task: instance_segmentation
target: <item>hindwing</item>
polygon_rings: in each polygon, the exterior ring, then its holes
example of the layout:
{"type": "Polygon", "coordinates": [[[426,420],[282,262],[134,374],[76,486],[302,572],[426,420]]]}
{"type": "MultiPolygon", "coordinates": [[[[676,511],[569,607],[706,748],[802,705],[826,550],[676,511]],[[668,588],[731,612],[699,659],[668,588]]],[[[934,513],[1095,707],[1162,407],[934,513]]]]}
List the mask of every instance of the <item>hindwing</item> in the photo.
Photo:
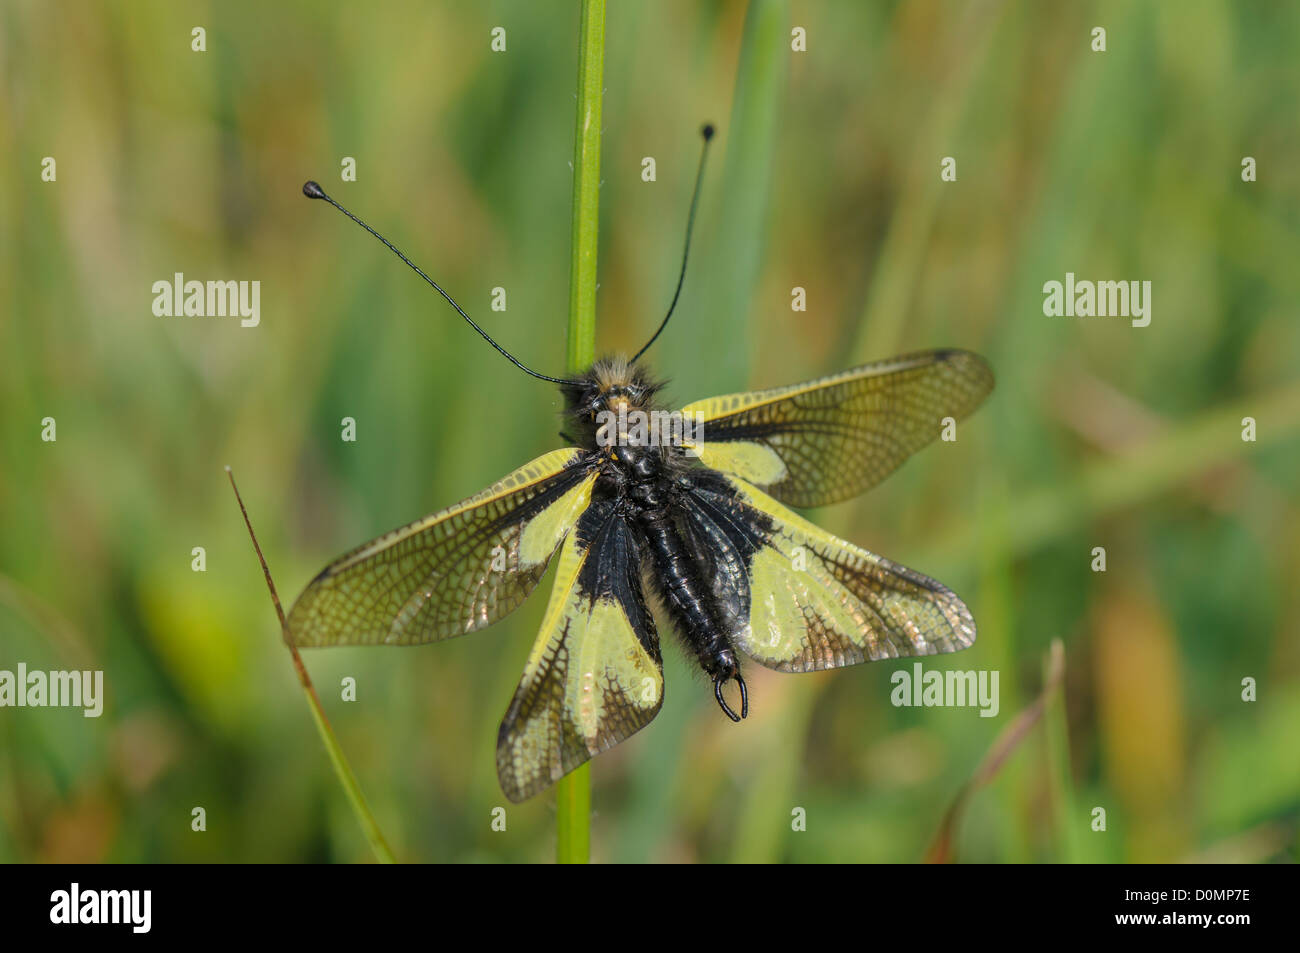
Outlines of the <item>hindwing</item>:
{"type": "Polygon", "coordinates": [[[653,720],[663,702],[663,672],[657,632],[642,593],[639,551],[634,531],[609,501],[592,503],[562,547],[550,602],[522,679],[499,730],[497,761],[500,784],[509,799],[522,802],[594,756],[620,742],[653,720]]]}
{"type": "Polygon", "coordinates": [[[295,643],[303,647],[369,644],[409,645],[444,639],[482,629],[517,608],[537,585],[553,553],[588,504],[596,476],[584,451],[566,448],[540,456],[473,497],[366,543],[327,566],[309,585],[292,608],[287,621],[295,643]]]}
{"type": "Polygon", "coordinates": [[[740,649],[764,666],[787,672],[807,672],[890,658],[948,653],[970,646],[976,640],[976,624],[964,603],[948,588],[934,580],[825,532],[739,478],[699,475],[680,513],[685,530],[702,558],[726,632],[740,649]]]}

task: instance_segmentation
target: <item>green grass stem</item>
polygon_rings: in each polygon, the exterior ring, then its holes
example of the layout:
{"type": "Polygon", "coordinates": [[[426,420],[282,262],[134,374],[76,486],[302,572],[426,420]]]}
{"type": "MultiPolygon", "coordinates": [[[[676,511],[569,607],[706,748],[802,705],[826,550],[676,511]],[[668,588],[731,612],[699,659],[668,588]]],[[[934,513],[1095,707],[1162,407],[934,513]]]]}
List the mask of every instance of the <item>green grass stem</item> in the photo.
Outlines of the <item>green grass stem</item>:
{"type": "MultiPolygon", "coordinates": [[[[581,11],[573,169],[571,280],[565,368],[571,374],[585,370],[595,357],[595,311],[597,276],[605,8],[604,0],[582,0],[581,11]]],[[[590,827],[591,795],[590,766],[588,762],[559,781],[556,788],[557,806],[557,863],[588,863],[590,858],[590,827]]]]}
{"type": "Polygon", "coordinates": [[[376,859],[383,863],[395,863],[395,858],[374,817],[358,781],[338,742],[298,651],[292,640],[283,609],[271,575],[235,481],[231,467],[225,468],[263,572],[281,628],[282,636],[289,651],[319,734],[341,785],[376,859]]]}

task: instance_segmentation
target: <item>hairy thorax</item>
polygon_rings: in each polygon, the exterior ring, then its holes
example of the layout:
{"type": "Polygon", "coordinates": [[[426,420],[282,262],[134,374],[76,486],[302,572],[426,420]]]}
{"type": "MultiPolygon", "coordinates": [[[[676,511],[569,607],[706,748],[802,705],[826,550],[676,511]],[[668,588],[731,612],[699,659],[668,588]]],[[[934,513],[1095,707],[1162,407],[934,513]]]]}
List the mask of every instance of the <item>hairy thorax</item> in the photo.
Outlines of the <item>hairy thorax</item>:
{"type": "Polygon", "coordinates": [[[692,467],[692,459],[683,446],[680,418],[657,405],[656,396],[663,384],[650,378],[641,367],[618,357],[598,360],[587,373],[561,387],[565,400],[565,436],[591,453],[601,473],[593,492],[597,497],[621,499],[629,508],[644,514],[659,512],[669,502],[676,479],[692,467]]]}

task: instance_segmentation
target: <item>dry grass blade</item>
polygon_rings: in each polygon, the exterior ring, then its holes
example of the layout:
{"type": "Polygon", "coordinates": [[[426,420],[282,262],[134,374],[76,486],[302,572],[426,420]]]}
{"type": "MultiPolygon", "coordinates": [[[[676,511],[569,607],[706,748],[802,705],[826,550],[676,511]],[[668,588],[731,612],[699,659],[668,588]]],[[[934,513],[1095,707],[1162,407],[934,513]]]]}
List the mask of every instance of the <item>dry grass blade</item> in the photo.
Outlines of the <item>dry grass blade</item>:
{"type": "Polygon", "coordinates": [[[377,859],[385,863],[395,863],[395,858],[370,810],[358,781],[339,745],[299,653],[293,642],[284,611],[266,561],[231,469],[228,465],[226,471],[262,570],[280,624],[282,637],[289,651],[323,743],[329,754],[337,776],[347,795],[364,833],[377,859]]]}
{"type": "Polygon", "coordinates": [[[925,861],[929,863],[947,863],[953,860],[955,835],[965,804],[973,793],[990,782],[1005,763],[1043,717],[1049,703],[1062,684],[1064,673],[1064,646],[1059,639],[1052,642],[1047,667],[1047,676],[1040,695],[1001,732],[970,779],[962,788],[945,814],[939,830],[925,855],[925,861]]]}

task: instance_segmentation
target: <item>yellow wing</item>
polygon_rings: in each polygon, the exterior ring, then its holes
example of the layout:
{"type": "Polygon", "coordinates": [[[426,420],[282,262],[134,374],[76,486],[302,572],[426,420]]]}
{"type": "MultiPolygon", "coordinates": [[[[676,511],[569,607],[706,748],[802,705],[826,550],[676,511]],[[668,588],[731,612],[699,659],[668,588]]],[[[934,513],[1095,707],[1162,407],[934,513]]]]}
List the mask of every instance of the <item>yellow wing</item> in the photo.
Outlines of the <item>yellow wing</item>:
{"type": "Polygon", "coordinates": [[[662,664],[656,630],[642,594],[637,542],[631,529],[608,501],[593,503],[561,549],[554,587],[538,638],[499,731],[497,765],[502,790],[515,803],[536,794],[596,754],[610,748],[648,724],[660,710],[663,694],[662,664]]]}
{"type": "Polygon", "coordinates": [[[523,602],[539,581],[552,554],[586,508],[596,474],[587,467],[584,451],[568,448],[543,455],[471,498],[378,538],[341,557],[321,572],[299,597],[288,618],[291,635],[299,646],[378,644],[410,645],[438,640],[478,630],[503,617],[523,602]]]}
{"type": "Polygon", "coordinates": [[[741,477],[789,505],[811,508],[851,498],[880,482],[909,456],[939,436],[945,416],[960,419],[973,411],[994,386],[991,369],[980,356],[960,350],[939,350],[914,354],[866,365],[814,381],[775,389],[729,395],[691,403],[682,414],[703,413],[704,427],[698,456],[706,466],[741,477]]]}
{"type": "Polygon", "coordinates": [[[684,511],[686,529],[697,551],[707,554],[705,565],[729,635],[744,652],[766,667],[788,672],[816,671],[883,659],[954,652],[972,645],[977,635],[974,620],[964,603],[943,584],[825,532],[742,479],[698,478],[684,511]]]}

